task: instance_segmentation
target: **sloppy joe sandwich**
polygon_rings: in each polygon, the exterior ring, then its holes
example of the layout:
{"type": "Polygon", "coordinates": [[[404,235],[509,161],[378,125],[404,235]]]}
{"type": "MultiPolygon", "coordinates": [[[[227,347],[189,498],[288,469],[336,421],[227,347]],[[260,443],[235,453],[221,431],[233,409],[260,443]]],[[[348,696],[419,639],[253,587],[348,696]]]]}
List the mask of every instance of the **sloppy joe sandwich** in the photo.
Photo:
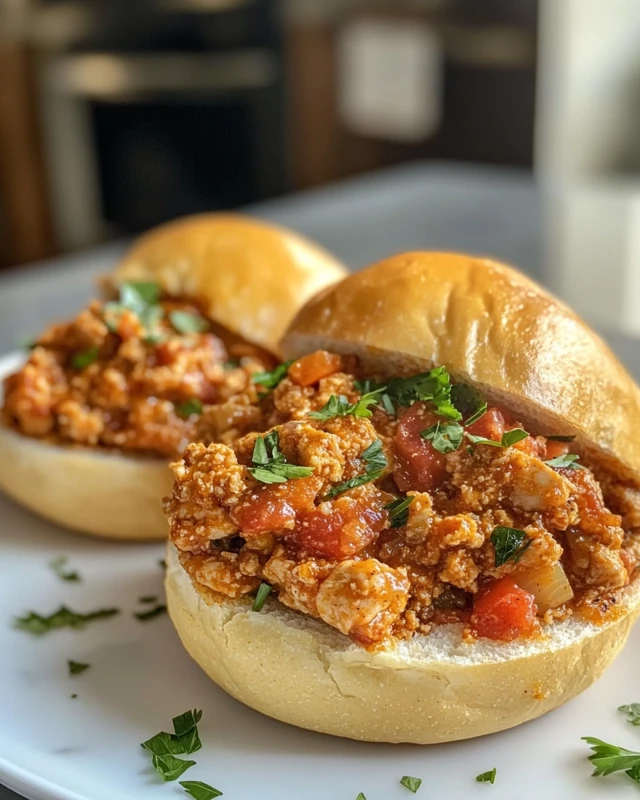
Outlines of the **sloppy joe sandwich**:
{"type": "Polygon", "coordinates": [[[255,408],[254,430],[229,443],[191,444],[173,467],[176,484],[164,506],[171,525],[166,585],[170,615],[188,651],[216,683],[244,703],[268,715],[305,728],[363,740],[428,743],[462,739],[504,729],[548,712],[592,684],[621,649],[638,609],[637,563],[640,556],[640,450],[634,433],[640,422],[640,390],[605,345],[573,312],[515,270],[492,261],[442,253],[411,253],[386,260],[324,291],[303,307],[282,341],[286,362],[273,371],[255,408]]]}
{"type": "Polygon", "coordinates": [[[51,327],[38,337],[24,366],[6,378],[0,418],[0,488],[17,501],[54,522],[88,534],[133,539],[164,538],[167,531],[160,500],[172,488],[169,465],[190,441],[227,441],[256,427],[259,386],[252,376],[274,368],[280,336],[303,301],[345,273],[339,263],[320,248],[291,231],[238,215],[212,214],[182,219],[162,226],[141,237],[104,283],[107,297],[92,303],[74,319],[51,327]]]}

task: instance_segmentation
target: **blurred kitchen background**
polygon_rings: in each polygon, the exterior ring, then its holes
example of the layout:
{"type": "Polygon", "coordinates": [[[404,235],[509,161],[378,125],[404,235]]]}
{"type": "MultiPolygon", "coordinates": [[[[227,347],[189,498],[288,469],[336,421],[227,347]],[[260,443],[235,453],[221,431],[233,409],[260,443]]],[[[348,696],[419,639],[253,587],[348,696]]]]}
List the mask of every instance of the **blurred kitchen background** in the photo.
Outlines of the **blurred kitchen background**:
{"type": "MultiPolygon", "coordinates": [[[[447,196],[449,225],[480,226],[483,196],[501,181],[535,186],[541,238],[539,263],[520,265],[535,271],[590,319],[635,334],[640,328],[640,183],[636,178],[640,165],[640,0],[178,0],[0,0],[0,268],[45,259],[134,233],[178,215],[248,205],[386,169],[390,194],[401,176],[420,175],[426,164],[451,166],[464,206],[456,220],[455,196],[447,196]],[[405,172],[387,168],[406,163],[405,172]]],[[[530,211],[514,224],[525,228],[530,211]]],[[[502,235],[514,235],[510,222],[502,235]]]]}

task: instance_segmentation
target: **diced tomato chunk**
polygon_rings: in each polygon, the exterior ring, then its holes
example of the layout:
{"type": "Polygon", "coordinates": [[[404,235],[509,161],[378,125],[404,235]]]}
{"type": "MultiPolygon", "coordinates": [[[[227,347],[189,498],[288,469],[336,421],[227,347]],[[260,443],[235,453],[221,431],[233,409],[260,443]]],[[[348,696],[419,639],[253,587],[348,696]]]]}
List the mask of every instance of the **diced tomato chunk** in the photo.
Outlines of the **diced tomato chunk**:
{"type": "Polygon", "coordinates": [[[470,622],[472,628],[478,636],[500,641],[511,641],[517,638],[531,636],[536,633],[539,627],[536,619],[537,607],[533,595],[519,587],[511,577],[507,576],[496,581],[476,595],[470,622]]]}
{"type": "Polygon", "coordinates": [[[565,454],[569,452],[570,447],[569,443],[551,440],[545,440],[546,448],[543,456],[544,460],[550,460],[565,454]]]}
{"type": "Polygon", "coordinates": [[[328,509],[326,505],[301,516],[292,537],[300,547],[317,557],[340,560],[357,554],[373,541],[388,522],[388,516],[382,503],[372,502],[371,497],[360,500],[348,497],[341,497],[331,503],[328,509]]]}
{"type": "Polygon", "coordinates": [[[417,401],[401,416],[395,436],[396,454],[394,474],[395,482],[401,491],[413,490],[420,491],[429,491],[437,487],[446,477],[446,460],[444,455],[435,450],[431,443],[421,437],[419,433],[443,419],[428,411],[423,403],[417,401]]]}
{"type": "Polygon", "coordinates": [[[289,368],[288,373],[289,377],[297,384],[305,387],[310,386],[316,383],[321,379],[340,371],[342,367],[342,360],[340,356],[326,351],[320,350],[305,356],[292,364],[289,368]]]}
{"type": "Polygon", "coordinates": [[[295,523],[296,515],[313,507],[320,483],[316,477],[289,480],[285,483],[265,485],[250,495],[249,499],[239,504],[231,513],[232,519],[239,528],[243,535],[249,536],[292,529],[295,523]]]}
{"type": "Polygon", "coordinates": [[[507,429],[504,413],[496,407],[492,406],[477,420],[467,427],[466,431],[473,436],[477,436],[494,441],[500,441],[505,429],[507,429]]]}

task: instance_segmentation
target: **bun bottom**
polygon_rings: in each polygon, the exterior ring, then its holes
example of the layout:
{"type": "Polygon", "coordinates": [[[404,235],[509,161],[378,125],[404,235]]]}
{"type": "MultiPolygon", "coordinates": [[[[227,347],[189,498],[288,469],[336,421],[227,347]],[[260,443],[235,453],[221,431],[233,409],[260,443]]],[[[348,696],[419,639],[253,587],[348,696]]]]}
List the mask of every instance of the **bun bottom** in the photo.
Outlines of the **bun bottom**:
{"type": "Polygon", "coordinates": [[[49,521],[85,534],[116,539],[143,540],[159,540],[167,537],[167,522],[162,511],[161,498],[171,492],[173,481],[168,463],[161,459],[142,458],[78,447],[65,447],[22,435],[0,425],[0,489],[17,502],[49,521]]]}
{"type": "Polygon", "coordinates": [[[232,696],[263,714],[299,727],[348,738],[379,742],[429,744],[465,739],[510,728],[550,711],[586,689],[600,676],[622,648],[639,608],[640,588],[637,581],[625,596],[623,614],[616,620],[600,626],[571,619],[552,625],[542,639],[519,643],[461,642],[460,626],[443,626],[431,634],[402,643],[392,652],[370,653],[352,644],[348,638],[322,623],[287,609],[275,599],[268,599],[260,613],[251,611],[250,601],[223,599],[198,592],[180,564],[173,544],[168,545],[166,587],[169,614],[186,649],[211,679],[232,696]]]}

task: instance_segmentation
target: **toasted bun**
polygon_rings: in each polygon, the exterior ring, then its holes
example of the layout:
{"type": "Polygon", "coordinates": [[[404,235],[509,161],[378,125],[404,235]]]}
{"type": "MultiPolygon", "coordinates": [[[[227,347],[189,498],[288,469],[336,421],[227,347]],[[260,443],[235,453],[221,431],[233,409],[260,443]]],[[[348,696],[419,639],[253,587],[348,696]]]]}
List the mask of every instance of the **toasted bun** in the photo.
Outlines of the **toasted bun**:
{"type": "Polygon", "coordinates": [[[365,367],[386,375],[420,371],[444,364],[454,379],[474,385],[492,401],[504,404],[537,433],[576,435],[577,451],[602,463],[620,477],[640,482],[640,449],[636,433],[640,428],[640,390],[609,348],[575,313],[522,274],[505,265],[486,259],[448,253],[408,253],[391,258],[353,275],[310,300],[296,316],[281,344],[285,358],[298,357],[319,348],[360,355],[365,367]]]}
{"type": "Polygon", "coordinates": [[[543,639],[505,644],[481,640],[472,644],[462,643],[460,626],[443,626],[431,634],[400,643],[394,651],[370,653],[351,643],[349,639],[325,624],[284,608],[277,600],[268,600],[260,613],[251,611],[251,600],[232,600],[197,591],[179,562],[173,545],[168,545],[166,589],[169,614],[187,651],[214,682],[240,701],[269,716],[300,727],[349,738],[382,742],[427,744],[464,739],[502,730],[525,722],[558,707],[591,685],[604,671],[623,646],[639,609],[640,587],[638,580],[626,593],[619,618],[601,626],[572,619],[549,626],[543,639]]]}
{"type": "Polygon", "coordinates": [[[244,216],[231,214],[204,214],[176,220],[156,228],[137,239],[111,277],[111,281],[156,281],[170,295],[190,297],[199,300],[210,319],[251,342],[276,353],[279,340],[300,305],[319,290],[345,276],[345,269],[335,258],[312,242],[289,230],[244,216]]]}
{"type": "Polygon", "coordinates": [[[137,540],[166,538],[168,525],[161,509],[161,498],[170,493],[173,480],[168,464],[160,459],[124,456],[116,452],[103,452],[80,447],[62,446],[22,435],[0,425],[0,489],[17,502],[50,521],[70,529],[92,535],[112,538],[137,540]]]}

